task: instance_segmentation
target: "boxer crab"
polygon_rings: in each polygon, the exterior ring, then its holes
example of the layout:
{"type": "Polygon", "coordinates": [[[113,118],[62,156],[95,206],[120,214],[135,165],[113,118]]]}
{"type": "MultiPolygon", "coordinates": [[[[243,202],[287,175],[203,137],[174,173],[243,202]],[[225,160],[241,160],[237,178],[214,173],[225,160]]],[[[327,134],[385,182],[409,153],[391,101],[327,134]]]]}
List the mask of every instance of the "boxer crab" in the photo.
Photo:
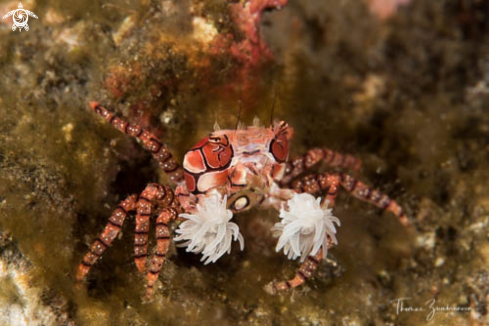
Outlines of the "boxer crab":
{"type": "Polygon", "coordinates": [[[273,231],[278,238],[277,251],[283,250],[290,260],[300,258],[301,264],[294,278],[287,281],[268,284],[267,289],[272,293],[297,287],[311,277],[319,262],[333,244],[337,244],[335,224],[340,225],[338,218],[331,214],[340,185],[355,197],[395,214],[406,227],[411,225],[399,205],[393,200],[347,174],[339,173],[311,174],[301,177],[311,167],[322,162],[332,166],[357,170],[362,163],[355,157],[338,153],[328,149],[311,149],[306,154],[288,161],[289,146],[292,130],[285,122],[275,123],[268,128],[255,125],[234,130],[216,130],[189,150],[184,157],[183,167],[176,162],[166,145],[162,143],[153,135],[139,126],[120,119],[99,104],[92,102],[90,107],[117,129],[140,140],[149,151],[176,186],[175,190],[167,186],[154,183],[148,185],[140,195],[130,195],[117,206],[100,236],[96,239],[78,267],[76,278],[80,283],[97,260],[117,236],[128,213],[136,211],[135,242],[135,262],[138,269],[147,278],[147,300],[153,297],[153,288],[164,262],[170,243],[169,223],[178,220],[182,221],[176,230],[177,236],[173,239],[190,252],[201,253],[205,264],[216,261],[224,254],[230,252],[232,241],[238,241],[242,250],[244,246],[244,241],[237,225],[230,221],[233,215],[255,207],[277,209],[280,213],[281,222],[275,224],[273,231]],[[148,265],[148,237],[150,218],[156,215],[156,249],[148,265]],[[325,196],[322,200],[312,195],[324,192],[325,196]]]}

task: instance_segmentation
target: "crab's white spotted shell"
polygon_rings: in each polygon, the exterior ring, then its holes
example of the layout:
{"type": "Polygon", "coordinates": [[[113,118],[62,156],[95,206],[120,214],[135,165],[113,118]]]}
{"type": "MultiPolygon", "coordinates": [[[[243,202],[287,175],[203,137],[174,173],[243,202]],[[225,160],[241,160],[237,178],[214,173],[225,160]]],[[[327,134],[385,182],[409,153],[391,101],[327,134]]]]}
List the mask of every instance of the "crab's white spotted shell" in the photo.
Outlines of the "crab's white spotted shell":
{"type": "Polygon", "coordinates": [[[280,215],[281,221],[275,224],[272,230],[275,236],[280,237],[275,251],[279,252],[282,248],[289,259],[297,259],[299,256],[302,263],[308,255],[315,255],[322,246],[323,249],[323,256],[326,257],[328,246],[328,237],[337,245],[337,241],[335,236],[336,232],[335,223],[339,226],[340,222],[338,218],[332,215],[332,209],[328,207],[329,201],[326,201],[323,209],[320,204],[321,199],[306,193],[294,194],[292,198],[288,200],[287,205],[280,210],[280,215]]]}
{"type": "Polygon", "coordinates": [[[178,235],[174,241],[186,241],[177,245],[181,247],[187,247],[187,252],[202,253],[203,256],[201,260],[206,264],[217,261],[220,257],[226,253],[230,253],[232,241],[238,241],[240,245],[240,249],[244,250],[244,240],[239,230],[238,225],[230,221],[233,215],[231,211],[227,209],[226,205],[227,201],[227,196],[222,197],[217,191],[213,191],[198,204],[196,214],[180,214],[185,220],[176,231],[178,235]]]}

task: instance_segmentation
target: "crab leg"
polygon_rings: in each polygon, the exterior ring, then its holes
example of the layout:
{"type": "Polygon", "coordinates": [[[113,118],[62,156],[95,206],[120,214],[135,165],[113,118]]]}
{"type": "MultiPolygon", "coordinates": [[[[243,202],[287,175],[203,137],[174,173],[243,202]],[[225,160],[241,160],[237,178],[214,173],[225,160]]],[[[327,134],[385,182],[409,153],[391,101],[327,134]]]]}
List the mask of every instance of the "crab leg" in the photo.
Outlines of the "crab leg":
{"type": "Polygon", "coordinates": [[[78,268],[76,276],[76,281],[81,282],[94,264],[103,253],[111,244],[121,230],[125,218],[130,211],[137,211],[136,221],[135,244],[135,260],[138,270],[142,273],[146,274],[147,243],[148,239],[149,221],[152,206],[156,204],[162,207],[169,207],[176,211],[180,209],[178,201],[175,201],[175,196],[171,188],[154,183],[147,186],[140,195],[132,195],[119,204],[117,208],[111,216],[102,234],[96,239],[88,253],[84,257],[78,268]]]}
{"type": "Polygon", "coordinates": [[[174,195],[172,190],[166,186],[162,186],[153,182],[145,188],[139,197],[136,217],[135,238],[135,247],[134,251],[135,257],[135,262],[138,269],[142,274],[146,274],[147,269],[146,268],[148,252],[148,242],[149,226],[151,214],[151,208],[156,204],[166,207],[173,204],[174,195]]]}
{"type": "Polygon", "coordinates": [[[324,199],[329,200],[331,208],[334,205],[338,192],[341,179],[339,174],[324,174],[316,175],[314,174],[306,176],[297,180],[294,180],[291,184],[291,188],[295,191],[299,193],[307,193],[314,194],[327,189],[326,198],[324,199]]]}
{"type": "Polygon", "coordinates": [[[159,165],[169,176],[173,182],[177,183],[183,180],[183,170],[173,157],[167,146],[159,141],[156,136],[135,124],[129,123],[120,118],[116,117],[113,113],[109,111],[97,102],[89,102],[92,109],[110,123],[116,129],[124,133],[137,138],[141,140],[143,144],[143,147],[150,151],[159,165]]]}
{"type": "Polygon", "coordinates": [[[310,150],[305,154],[292,159],[287,163],[284,175],[281,181],[281,185],[286,185],[292,180],[313,166],[321,162],[321,161],[330,166],[348,169],[359,170],[361,166],[361,162],[358,158],[348,154],[342,154],[326,148],[316,148],[310,150]]]}
{"type": "Polygon", "coordinates": [[[291,188],[297,192],[307,192],[313,194],[328,188],[328,195],[335,191],[337,192],[337,187],[329,188],[330,184],[329,180],[334,180],[334,184],[338,181],[348,192],[356,198],[374,205],[384,210],[389,211],[396,215],[404,226],[411,230],[412,226],[402,209],[397,203],[386,195],[375,189],[370,188],[362,182],[347,174],[331,174],[325,173],[320,175],[315,174],[304,177],[291,183],[291,188]]]}
{"type": "Polygon", "coordinates": [[[152,188],[146,188],[143,192],[139,198],[136,218],[135,233],[134,251],[135,263],[138,269],[141,274],[146,274],[146,269],[148,240],[149,226],[149,222],[151,214],[151,201],[155,195],[152,188]]]}
{"type": "Polygon", "coordinates": [[[340,174],[341,181],[341,185],[352,195],[356,198],[374,205],[380,208],[384,211],[389,211],[398,217],[400,221],[408,230],[408,231],[412,231],[412,225],[405,214],[403,210],[397,203],[397,202],[391,199],[386,195],[375,189],[370,188],[362,182],[349,175],[345,174],[340,174]]]}
{"type": "Polygon", "coordinates": [[[77,270],[76,277],[77,282],[81,282],[94,264],[120,232],[127,213],[136,209],[138,200],[138,196],[134,194],[130,196],[120,203],[110,217],[104,230],[91,247],[90,251],[85,255],[77,270]]]}
{"type": "Polygon", "coordinates": [[[295,277],[287,281],[277,282],[278,283],[273,283],[273,287],[272,292],[274,293],[278,291],[283,291],[291,289],[299,286],[303,284],[307,279],[311,277],[319,264],[320,261],[323,257],[323,249],[320,249],[315,256],[308,256],[297,271],[295,277]]]}
{"type": "Polygon", "coordinates": [[[150,264],[149,270],[146,276],[147,280],[147,299],[151,300],[153,293],[153,288],[156,281],[160,272],[166,256],[170,243],[170,234],[168,226],[168,222],[175,220],[178,216],[178,211],[173,207],[163,209],[159,215],[156,221],[156,237],[157,245],[155,253],[150,264]]]}
{"type": "Polygon", "coordinates": [[[153,288],[163,264],[169,247],[170,239],[170,235],[168,225],[169,222],[176,219],[181,209],[179,204],[171,188],[155,184],[150,184],[143,192],[139,198],[138,206],[138,214],[136,218],[135,253],[135,258],[136,264],[140,272],[146,274],[147,282],[147,299],[151,300],[153,293],[153,288]],[[163,208],[156,220],[156,236],[157,246],[148,271],[146,272],[147,247],[149,226],[149,220],[151,213],[152,202],[156,202],[159,206],[163,208]]]}

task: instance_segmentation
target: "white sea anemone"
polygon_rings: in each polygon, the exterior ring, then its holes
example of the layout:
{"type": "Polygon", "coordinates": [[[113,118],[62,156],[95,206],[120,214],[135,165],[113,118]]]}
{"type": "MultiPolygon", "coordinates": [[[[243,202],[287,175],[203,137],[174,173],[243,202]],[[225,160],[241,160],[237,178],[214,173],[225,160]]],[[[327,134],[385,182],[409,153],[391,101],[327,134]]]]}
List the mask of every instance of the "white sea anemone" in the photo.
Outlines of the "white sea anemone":
{"type": "Polygon", "coordinates": [[[326,257],[328,246],[328,237],[337,245],[337,241],[335,236],[336,232],[335,223],[339,226],[340,222],[338,218],[332,215],[332,208],[328,208],[329,201],[326,201],[323,209],[320,204],[321,199],[306,193],[294,194],[292,198],[287,202],[288,210],[283,207],[280,211],[280,215],[281,221],[275,224],[272,230],[275,236],[280,236],[276,248],[277,253],[283,248],[285,254],[290,259],[295,259],[299,257],[302,263],[308,255],[315,255],[322,246],[323,250],[323,256],[326,257]]]}
{"type": "Polygon", "coordinates": [[[176,236],[174,241],[186,241],[176,246],[187,247],[186,252],[201,253],[203,254],[201,261],[205,260],[204,264],[217,261],[223,254],[231,252],[231,246],[232,240],[239,241],[240,249],[244,250],[244,240],[239,230],[238,225],[230,221],[233,215],[231,211],[226,208],[227,196],[222,197],[216,190],[197,205],[197,214],[180,214],[180,216],[186,219],[175,232],[180,235],[176,236]]]}

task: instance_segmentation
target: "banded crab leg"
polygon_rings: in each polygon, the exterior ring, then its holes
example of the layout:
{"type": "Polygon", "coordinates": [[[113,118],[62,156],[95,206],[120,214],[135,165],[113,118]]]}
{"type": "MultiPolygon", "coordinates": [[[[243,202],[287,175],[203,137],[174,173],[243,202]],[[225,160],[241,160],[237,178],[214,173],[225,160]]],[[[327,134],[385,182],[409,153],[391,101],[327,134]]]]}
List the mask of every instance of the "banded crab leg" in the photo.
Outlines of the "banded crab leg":
{"type": "Polygon", "coordinates": [[[281,185],[286,185],[295,178],[313,166],[321,162],[321,161],[330,166],[348,169],[359,170],[361,166],[361,160],[349,154],[344,154],[325,148],[317,148],[309,150],[306,154],[294,158],[287,162],[283,178],[281,180],[281,185]]]}
{"type": "MultiPolygon", "coordinates": [[[[137,210],[136,223],[135,248],[135,261],[139,271],[146,274],[147,242],[150,216],[152,207],[157,205],[172,212],[171,217],[175,218],[181,210],[179,203],[170,187],[152,183],[147,186],[143,191],[140,196],[132,195],[122,202],[119,205],[110,218],[103,232],[95,241],[91,247],[90,251],[85,255],[77,270],[76,278],[77,282],[81,282],[94,264],[103,253],[111,244],[121,230],[125,218],[130,211],[137,210]]],[[[161,232],[161,226],[157,224],[157,232],[161,232]]],[[[164,251],[157,248],[157,253],[164,251]]],[[[161,240],[157,234],[157,241],[161,240]]],[[[169,240],[169,236],[164,239],[169,240]]],[[[151,266],[153,267],[153,261],[151,266]]]]}
{"type": "Polygon", "coordinates": [[[151,213],[151,209],[155,200],[155,198],[161,196],[161,186],[157,184],[149,184],[143,191],[139,197],[137,210],[135,230],[134,247],[134,253],[135,263],[140,273],[145,275],[146,271],[146,268],[148,252],[148,240],[150,221],[151,213]]]}
{"type": "MultiPolygon", "coordinates": [[[[148,185],[139,197],[136,220],[135,241],[135,262],[138,269],[143,275],[147,273],[148,240],[150,219],[151,215],[151,208],[157,205],[164,208],[157,220],[157,232],[161,232],[161,224],[158,223],[163,213],[167,210],[174,212],[173,219],[175,219],[180,211],[180,206],[172,190],[168,186],[164,186],[155,183],[148,185]]],[[[157,234],[157,243],[159,247],[159,239],[157,234]]]]}
{"type": "MultiPolygon", "coordinates": [[[[294,277],[287,281],[283,281],[275,283],[271,283],[273,288],[269,291],[273,294],[295,288],[305,283],[307,279],[311,277],[318,266],[320,261],[323,257],[323,249],[321,248],[315,255],[311,255],[306,258],[297,271],[294,277]]],[[[328,250],[332,246],[332,242],[329,242],[328,250]]]]}
{"type": "Polygon", "coordinates": [[[156,236],[157,246],[151,262],[150,267],[146,276],[147,280],[147,291],[146,296],[148,300],[152,299],[154,290],[153,289],[154,285],[157,280],[168,251],[170,243],[170,233],[168,223],[174,220],[178,217],[178,210],[173,207],[169,207],[162,210],[156,220],[156,236]]]}
{"type": "Polygon", "coordinates": [[[173,157],[167,146],[159,141],[155,135],[145,130],[141,127],[135,124],[129,123],[120,118],[117,117],[111,112],[97,102],[90,102],[91,108],[99,115],[109,122],[116,129],[124,133],[137,138],[141,140],[144,148],[150,151],[161,168],[168,174],[171,181],[178,183],[183,180],[183,170],[173,157]]]}
{"type": "Polygon", "coordinates": [[[350,194],[356,198],[374,205],[383,210],[381,211],[389,211],[399,218],[400,221],[409,232],[413,232],[413,226],[398,203],[376,189],[372,189],[362,182],[347,174],[340,174],[341,184],[350,194]]]}
{"type": "MultiPolygon", "coordinates": [[[[148,203],[155,201],[162,208],[156,220],[156,237],[157,245],[155,253],[152,258],[149,269],[146,274],[147,284],[147,299],[151,301],[153,294],[153,288],[163,264],[170,244],[170,234],[168,226],[168,223],[176,219],[182,211],[182,209],[177,198],[170,187],[153,184],[154,188],[148,189],[148,193],[143,193],[141,197],[145,194],[148,203]]],[[[147,257],[147,245],[146,243],[144,254],[145,253],[144,259],[147,257]]],[[[144,268],[146,265],[146,260],[140,260],[140,264],[144,263],[144,268]]],[[[146,229],[145,238],[147,242],[147,231],[146,229]]],[[[143,272],[142,268],[138,269],[143,272]]]]}
{"type": "MultiPolygon", "coordinates": [[[[336,195],[337,191],[338,191],[337,184],[338,183],[352,195],[356,198],[376,206],[384,211],[389,211],[399,218],[400,222],[410,231],[412,231],[412,225],[405,214],[403,210],[398,204],[398,203],[376,189],[372,189],[362,182],[347,174],[339,173],[331,174],[325,173],[323,174],[312,174],[291,183],[291,188],[295,191],[300,193],[305,192],[313,194],[323,190],[328,189],[328,196],[336,195]]],[[[334,203],[335,202],[330,199],[330,202],[334,203]]]]}
{"type": "Polygon", "coordinates": [[[135,210],[138,205],[138,195],[133,194],[128,197],[118,205],[110,217],[104,230],[98,238],[93,243],[89,251],[84,257],[78,267],[76,275],[76,282],[82,282],[88,272],[105,250],[110,246],[112,242],[117,236],[121,230],[124,221],[128,213],[135,210]]]}
{"type": "Polygon", "coordinates": [[[326,191],[326,200],[329,200],[330,206],[333,207],[338,193],[341,180],[340,175],[336,173],[334,174],[329,174],[325,173],[325,174],[316,175],[312,174],[299,179],[292,182],[290,186],[295,192],[300,193],[304,193],[314,194],[318,193],[322,191],[326,191]]]}
{"type": "Polygon", "coordinates": [[[135,257],[138,268],[141,273],[146,273],[147,285],[147,300],[151,300],[153,296],[153,286],[157,279],[163,265],[170,242],[170,235],[168,223],[176,219],[182,210],[180,205],[173,191],[169,187],[156,184],[152,184],[145,189],[140,197],[142,210],[140,228],[138,230],[138,221],[136,221],[136,234],[135,257]],[[162,208],[156,220],[156,235],[157,247],[150,264],[149,270],[146,272],[147,243],[148,237],[149,219],[152,202],[162,208]]]}
{"type": "MultiPolygon", "coordinates": [[[[312,194],[327,190],[327,194],[322,204],[329,200],[330,207],[334,206],[335,201],[338,191],[338,186],[341,184],[350,194],[359,199],[372,204],[384,210],[388,210],[398,217],[401,223],[410,231],[412,231],[412,226],[400,206],[386,195],[369,187],[351,176],[344,174],[331,174],[325,173],[317,175],[309,175],[293,182],[290,187],[298,193],[306,192],[312,194]]],[[[308,256],[304,263],[302,263],[294,278],[290,280],[276,283],[273,284],[273,292],[287,290],[301,285],[309,278],[317,267],[323,255],[322,248],[315,256],[308,256]]],[[[332,245],[331,238],[328,244],[328,250],[332,245]]]]}

